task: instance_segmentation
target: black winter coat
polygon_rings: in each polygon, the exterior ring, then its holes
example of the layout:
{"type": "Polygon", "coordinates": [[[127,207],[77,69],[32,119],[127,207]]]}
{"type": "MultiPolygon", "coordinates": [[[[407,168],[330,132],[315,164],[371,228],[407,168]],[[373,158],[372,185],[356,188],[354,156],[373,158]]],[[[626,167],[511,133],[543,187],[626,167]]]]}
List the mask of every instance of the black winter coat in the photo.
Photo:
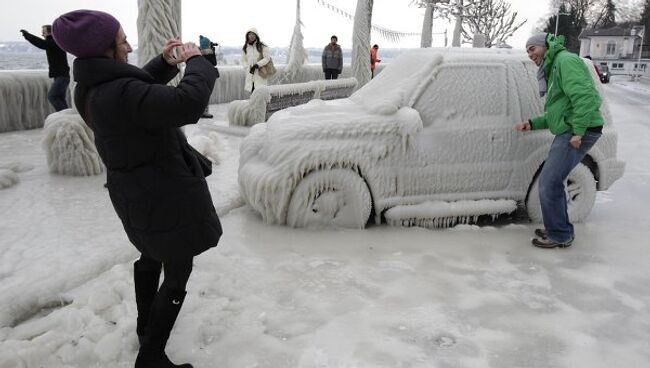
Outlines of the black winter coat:
{"type": "Polygon", "coordinates": [[[46,51],[46,55],[49,67],[49,78],[62,77],[69,77],[69,72],[70,70],[67,59],[67,54],[57,45],[52,36],[48,36],[44,39],[38,37],[27,32],[23,33],[24,38],[33,45],[46,51]]]}
{"type": "Polygon", "coordinates": [[[84,119],[94,132],[97,149],[107,169],[107,184],[110,198],[130,240],[141,253],[163,262],[172,258],[194,256],[218,244],[222,231],[204,176],[210,174],[202,170],[199,159],[206,159],[190,147],[180,127],[197,122],[207,104],[216,79],[215,68],[201,56],[188,59],[184,77],[176,87],[164,85],[178,73],[177,68],[167,64],[159,55],[141,69],[129,64],[106,58],[75,59],[73,72],[77,87],[75,91],[75,103],[84,119]]]}

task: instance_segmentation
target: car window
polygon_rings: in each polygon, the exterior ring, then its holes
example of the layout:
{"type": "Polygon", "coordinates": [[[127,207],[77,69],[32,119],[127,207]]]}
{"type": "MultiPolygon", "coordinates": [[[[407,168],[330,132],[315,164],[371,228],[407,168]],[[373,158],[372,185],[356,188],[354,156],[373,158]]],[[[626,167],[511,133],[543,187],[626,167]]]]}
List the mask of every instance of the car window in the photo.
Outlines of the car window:
{"type": "Polygon", "coordinates": [[[508,98],[506,91],[507,81],[505,65],[499,64],[475,64],[442,65],[432,78],[431,82],[421,95],[413,106],[420,114],[425,127],[430,125],[441,124],[448,121],[474,117],[506,115],[508,98]]]}

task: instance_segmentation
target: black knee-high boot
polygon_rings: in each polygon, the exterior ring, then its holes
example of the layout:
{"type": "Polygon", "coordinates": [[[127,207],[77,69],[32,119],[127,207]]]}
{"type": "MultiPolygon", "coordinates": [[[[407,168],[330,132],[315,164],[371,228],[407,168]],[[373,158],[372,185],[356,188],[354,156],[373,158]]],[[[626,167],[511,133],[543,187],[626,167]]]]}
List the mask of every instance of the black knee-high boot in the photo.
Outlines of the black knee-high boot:
{"type": "Polygon", "coordinates": [[[161,265],[143,262],[139,260],[134,263],[134,283],[137,309],[138,313],[137,320],[137,327],[136,329],[140,345],[142,345],[146,326],[149,319],[151,307],[158,289],[161,272],[161,265]]]}
{"type": "Polygon", "coordinates": [[[169,289],[163,286],[158,292],[152,305],[149,319],[146,329],[146,336],[140,348],[135,364],[135,368],[193,368],[190,364],[175,365],[169,360],[164,351],[168,339],[184,300],[186,293],[185,291],[169,289]]]}

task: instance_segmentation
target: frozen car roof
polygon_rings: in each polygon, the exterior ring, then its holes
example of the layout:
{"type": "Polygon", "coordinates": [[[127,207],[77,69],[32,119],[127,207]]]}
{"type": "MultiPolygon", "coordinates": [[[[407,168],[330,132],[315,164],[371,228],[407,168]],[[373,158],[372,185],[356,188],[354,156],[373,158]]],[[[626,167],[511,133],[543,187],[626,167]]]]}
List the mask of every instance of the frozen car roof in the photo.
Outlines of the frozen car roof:
{"type": "Polygon", "coordinates": [[[435,67],[443,63],[448,64],[459,64],[471,62],[504,62],[508,60],[513,60],[531,63],[524,52],[520,50],[461,48],[425,48],[407,52],[401,55],[366,85],[353,94],[350,99],[366,108],[370,111],[381,114],[390,114],[396,112],[399,108],[412,105],[412,99],[417,96],[419,91],[426,86],[435,67]]]}

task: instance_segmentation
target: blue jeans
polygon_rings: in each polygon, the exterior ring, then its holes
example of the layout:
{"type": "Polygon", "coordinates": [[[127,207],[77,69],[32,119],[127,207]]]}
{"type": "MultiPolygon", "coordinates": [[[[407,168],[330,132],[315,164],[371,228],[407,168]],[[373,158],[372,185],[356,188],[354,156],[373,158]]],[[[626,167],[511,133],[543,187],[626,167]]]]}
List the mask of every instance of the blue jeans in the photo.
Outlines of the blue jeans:
{"type": "Polygon", "coordinates": [[[53,82],[48,92],[48,99],[57,112],[69,108],[66,100],[67,87],[68,88],[70,81],[70,77],[55,77],[53,82]]]}
{"type": "Polygon", "coordinates": [[[602,133],[587,131],[583,137],[580,148],[576,150],[569,142],[572,136],[571,132],[557,135],[554,139],[539,177],[539,194],[544,224],[549,239],[558,242],[568,242],[574,238],[574,230],[567,213],[567,202],[564,183],[571,171],[577,166],[600,137],[602,133]]]}

